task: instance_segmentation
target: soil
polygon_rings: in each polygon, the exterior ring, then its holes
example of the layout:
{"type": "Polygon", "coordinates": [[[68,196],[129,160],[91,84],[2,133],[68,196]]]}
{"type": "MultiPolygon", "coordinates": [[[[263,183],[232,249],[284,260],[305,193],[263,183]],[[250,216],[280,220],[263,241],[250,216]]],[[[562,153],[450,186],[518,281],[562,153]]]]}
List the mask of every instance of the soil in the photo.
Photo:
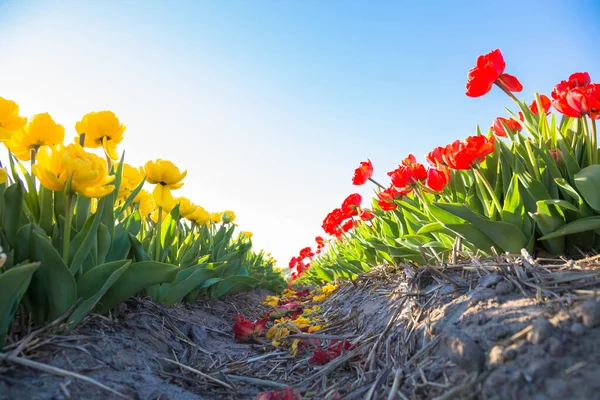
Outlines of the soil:
{"type": "MultiPolygon", "coordinates": [[[[312,335],[306,335],[306,343],[294,357],[287,349],[266,344],[237,343],[232,334],[232,316],[239,312],[250,319],[257,319],[269,308],[261,304],[268,292],[260,291],[228,297],[223,300],[210,299],[166,309],[147,300],[133,298],[109,316],[91,315],[78,328],[62,335],[43,333],[23,346],[20,357],[87,376],[132,399],[255,399],[258,393],[292,387],[305,398],[328,399],[594,399],[600,392],[600,305],[594,289],[600,286],[596,264],[526,262],[526,258],[440,268],[407,266],[403,269],[380,268],[353,281],[339,283],[338,290],[320,305],[328,327],[312,335]],[[332,340],[348,340],[357,346],[323,367],[310,366],[308,362],[317,339],[322,346],[332,340]]],[[[0,399],[117,399],[117,395],[73,377],[59,376],[7,362],[0,363],[0,399]]]]}

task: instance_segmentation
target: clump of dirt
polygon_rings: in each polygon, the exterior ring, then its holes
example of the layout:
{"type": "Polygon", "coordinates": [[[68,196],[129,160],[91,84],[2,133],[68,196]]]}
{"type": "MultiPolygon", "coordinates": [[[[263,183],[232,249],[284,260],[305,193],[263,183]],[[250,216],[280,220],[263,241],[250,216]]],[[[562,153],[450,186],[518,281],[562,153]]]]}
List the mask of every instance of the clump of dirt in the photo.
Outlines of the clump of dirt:
{"type": "MultiPolygon", "coordinates": [[[[281,345],[236,343],[231,332],[232,316],[238,312],[257,320],[268,308],[260,303],[268,293],[256,292],[166,309],[147,300],[131,300],[110,317],[92,316],[75,330],[64,335],[40,335],[22,347],[18,355],[54,367],[83,374],[132,399],[254,399],[259,392],[291,388],[305,398],[324,399],[592,399],[600,389],[600,306],[595,289],[600,287],[600,273],[594,257],[576,262],[533,258],[525,253],[521,256],[505,256],[439,267],[406,265],[401,268],[381,267],[350,282],[341,282],[335,292],[321,304],[317,316],[327,325],[319,332],[295,334],[281,340],[281,345]],[[348,349],[323,367],[308,363],[315,349],[324,348],[336,341],[349,341],[348,349]],[[300,340],[296,355],[291,354],[290,342],[300,340]]],[[[8,361],[0,364],[0,399],[19,399],[118,398],[106,390],[72,377],[43,373],[8,361]]]]}

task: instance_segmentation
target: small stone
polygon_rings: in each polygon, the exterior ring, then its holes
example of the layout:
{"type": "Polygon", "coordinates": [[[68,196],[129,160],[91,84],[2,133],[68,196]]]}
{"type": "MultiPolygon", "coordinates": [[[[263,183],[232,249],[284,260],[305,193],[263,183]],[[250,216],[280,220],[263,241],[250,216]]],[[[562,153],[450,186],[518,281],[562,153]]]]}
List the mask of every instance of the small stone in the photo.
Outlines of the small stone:
{"type": "Polygon", "coordinates": [[[504,281],[500,281],[496,286],[496,294],[500,296],[508,294],[512,292],[514,288],[513,285],[508,282],[504,281]]]}
{"type": "Polygon", "coordinates": [[[531,330],[528,335],[528,341],[534,344],[541,344],[554,333],[554,326],[543,317],[539,317],[534,323],[531,330]]]}
{"type": "Polygon", "coordinates": [[[550,354],[555,357],[562,357],[564,353],[564,345],[558,338],[554,337],[549,337],[546,342],[546,345],[550,354]]]}
{"type": "Polygon", "coordinates": [[[445,344],[447,356],[458,366],[465,371],[470,372],[480,371],[483,369],[485,362],[485,355],[482,349],[476,344],[470,336],[458,331],[448,332],[445,340],[445,344]]]}
{"type": "Polygon", "coordinates": [[[573,323],[570,328],[570,332],[573,336],[577,337],[581,337],[582,336],[585,334],[585,328],[582,324],[578,323],[573,323]]]}
{"type": "Polygon", "coordinates": [[[508,348],[504,353],[504,359],[505,361],[509,361],[513,360],[517,357],[518,353],[516,349],[512,348],[508,348]]]}
{"type": "Polygon", "coordinates": [[[544,360],[534,360],[531,364],[527,369],[527,375],[537,382],[540,382],[546,379],[552,372],[552,363],[544,360]]]}
{"type": "Polygon", "coordinates": [[[584,326],[588,328],[594,327],[600,325],[600,302],[594,300],[590,300],[581,304],[578,308],[578,313],[582,318],[584,326]]]}
{"type": "Polygon", "coordinates": [[[502,280],[502,278],[499,274],[493,273],[491,273],[481,278],[479,284],[484,287],[487,288],[491,287],[495,285],[502,280]]]}
{"type": "Polygon", "coordinates": [[[488,357],[489,364],[492,366],[500,365],[504,363],[504,356],[503,351],[501,347],[496,345],[490,350],[488,357]]]}

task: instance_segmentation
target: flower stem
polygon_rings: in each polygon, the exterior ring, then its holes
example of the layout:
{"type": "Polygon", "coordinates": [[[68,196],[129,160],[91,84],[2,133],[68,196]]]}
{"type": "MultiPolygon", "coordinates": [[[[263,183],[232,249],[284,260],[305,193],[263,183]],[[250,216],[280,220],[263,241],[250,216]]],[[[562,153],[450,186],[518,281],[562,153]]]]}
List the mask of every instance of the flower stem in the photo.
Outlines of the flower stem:
{"type": "Polygon", "coordinates": [[[598,151],[597,136],[597,132],[595,119],[591,118],[591,128],[592,146],[593,154],[592,152],[593,159],[593,163],[596,164],[598,163],[598,151]]]}
{"type": "Polygon", "coordinates": [[[162,215],[162,211],[163,213],[162,207],[158,207],[158,216],[156,226],[157,231],[157,235],[155,238],[155,261],[160,261],[161,235],[162,215]]]}
{"type": "Polygon", "coordinates": [[[478,166],[473,166],[473,172],[474,170],[476,176],[479,178],[486,188],[490,195],[493,203],[499,213],[500,216],[502,212],[502,207],[494,191],[489,182],[481,172],[478,166]]]}
{"type": "Polygon", "coordinates": [[[497,81],[494,83],[501,89],[515,102],[519,105],[520,103],[519,101],[514,94],[507,89],[503,84],[497,81]]]}
{"type": "Polygon", "coordinates": [[[582,118],[584,132],[588,141],[588,160],[589,164],[587,165],[591,165],[596,162],[594,162],[594,153],[597,151],[594,151],[594,147],[596,147],[595,141],[590,134],[590,130],[588,125],[587,118],[583,117],[583,120],[582,118]]]}
{"type": "Polygon", "coordinates": [[[69,265],[69,254],[70,238],[71,228],[73,213],[73,194],[68,194],[66,201],[64,226],[63,237],[63,241],[62,256],[65,264],[69,265]]]}
{"type": "MultiPolygon", "coordinates": [[[[30,152],[30,159],[31,171],[33,171],[33,165],[35,165],[36,159],[36,149],[31,149],[30,152]]],[[[36,178],[35,174],[32,173],[31,175],[34,189],[36,186],[36,178]]]]}
{"type": "Polygon", "coordinates": [[[369,178],[367,179],[376,185],[380,188],[384,190],[386,189],[385,187],[373,179],[371,178],[369,178]]]}

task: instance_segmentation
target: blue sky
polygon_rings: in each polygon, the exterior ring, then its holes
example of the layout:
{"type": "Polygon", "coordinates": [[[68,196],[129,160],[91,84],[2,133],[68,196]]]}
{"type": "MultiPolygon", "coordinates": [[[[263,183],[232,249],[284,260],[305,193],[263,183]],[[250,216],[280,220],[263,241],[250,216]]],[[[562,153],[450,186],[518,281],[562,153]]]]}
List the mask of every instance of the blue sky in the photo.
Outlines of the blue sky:
{"type": "Polygon", "coordinates": [[[189,172],[180,193],[212,211],[235,209],[241,229],[253,231],[255,245],[271,251],[283,266],[301,247],[312,245],[325,215],[351,193],[372,194],[372,187],[353,187],[350,180],[357,163],[370,157],[380,182],[409,152],[421,159],[431,148],[474,134],[476,123],[487,128],[496,116],[507,116],[504,106],[513,106],[499,89],[479,99],[464,96],[465,77],[478,55],[500,47],[507,62],[506,72],[517,76],[525,87],[519,98],[531,100],[534,91],[548,94],[556,83],[576,71],[588,71],[596,82],[600,75],[600,54],[596,51],[600,28],[600,5],[594,0],[480,2],[476,1],[304,0],[141,1],[52,1],[0,0],[0,96],[18,101],[26,115],[47,111],[67,128],[68,141],[75,135],[74,125],[86,112],[112,109],[128,128],[121,148],[126,150],[126,161],[137,166],[150,159],[166,158],[189,172]]]}

